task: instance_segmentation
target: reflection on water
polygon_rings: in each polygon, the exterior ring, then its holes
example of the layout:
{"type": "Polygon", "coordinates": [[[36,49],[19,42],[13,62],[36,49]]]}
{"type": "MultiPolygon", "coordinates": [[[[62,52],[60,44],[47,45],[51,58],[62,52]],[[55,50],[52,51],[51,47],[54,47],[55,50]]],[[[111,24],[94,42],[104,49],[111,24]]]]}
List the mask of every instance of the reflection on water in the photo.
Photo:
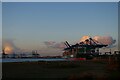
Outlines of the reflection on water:
{"type": "Polygon", "coordinates": [[[0,59],[0,62],[29,62],[33,61],[31,62],[36,61],[66,61],[66,59],[60,58],[49,58],[51,59],[47,58],[43,58],[45,59],[39,58],[26,58],[28,59],[24,58],[20,59],[14,59],[6,58],[4,59],[0,59]]]}

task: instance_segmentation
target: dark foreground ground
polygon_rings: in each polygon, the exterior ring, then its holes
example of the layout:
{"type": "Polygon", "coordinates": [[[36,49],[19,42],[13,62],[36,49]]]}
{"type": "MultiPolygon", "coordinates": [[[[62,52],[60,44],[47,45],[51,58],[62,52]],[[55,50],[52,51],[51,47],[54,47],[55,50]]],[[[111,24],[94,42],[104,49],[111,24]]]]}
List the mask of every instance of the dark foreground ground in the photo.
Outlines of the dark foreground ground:
{"type": "Polygon", "coordinates": [[[2,66],[3,73],[2,80],[11,80],[15,79],[24,80],[22,79],[29,80],[60,80],[120,80],[120,72],[119,72],[114,64],[108,64],[108,62],[102,61],[78,61],[64,62],[66,61],[58,62],[54,62],[56,61],[48,62],[42,61],[40,62],[30,62],[8,63],[3,63],[2,66]]]}

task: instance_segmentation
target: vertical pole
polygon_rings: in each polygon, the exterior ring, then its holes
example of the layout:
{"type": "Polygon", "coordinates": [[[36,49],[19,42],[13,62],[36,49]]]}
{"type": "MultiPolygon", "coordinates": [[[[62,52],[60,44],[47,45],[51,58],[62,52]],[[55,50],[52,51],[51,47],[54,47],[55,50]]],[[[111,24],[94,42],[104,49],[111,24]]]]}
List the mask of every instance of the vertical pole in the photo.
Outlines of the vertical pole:
{"type": "Polygon", "coordinates": [[[109,65],[111,62],[111,58],[109,54],[109,65]]]}

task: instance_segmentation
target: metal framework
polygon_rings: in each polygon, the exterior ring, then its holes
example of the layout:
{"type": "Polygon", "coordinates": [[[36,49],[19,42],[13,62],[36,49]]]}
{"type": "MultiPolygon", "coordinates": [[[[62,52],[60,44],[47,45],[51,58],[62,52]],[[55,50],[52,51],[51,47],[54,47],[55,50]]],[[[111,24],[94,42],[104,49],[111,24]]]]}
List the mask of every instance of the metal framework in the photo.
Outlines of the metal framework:
{"type": "Polygon", "coordinates": [[[64,44],[66,45],[66,49],[65,47],[64,50],[63,56],[65,56],[70,57],[72,54],[72,57],[77,57],[75,58],[83,57],[88,58],[89,57],[93,57],[99,55],[99,48],[105,47],[109,45],[107,45],[101,44],[101,43],[91,38],[87,39],[83,42],[77,43],[74,45],[70,45],[66,40],[64,44]]]}

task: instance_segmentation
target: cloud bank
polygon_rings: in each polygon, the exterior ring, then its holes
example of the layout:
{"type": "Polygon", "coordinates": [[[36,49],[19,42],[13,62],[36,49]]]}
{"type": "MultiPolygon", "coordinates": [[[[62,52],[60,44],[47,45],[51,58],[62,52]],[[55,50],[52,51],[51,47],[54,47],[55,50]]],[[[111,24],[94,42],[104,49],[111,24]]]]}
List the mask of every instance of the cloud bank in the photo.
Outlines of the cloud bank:
{"type": "Polygon", "coordinates": [[[99,42],[103,44],[110,46],[108,47],[113,47],[116,41],[115,39],[114,39],[110,36],[95,36],[92,38],[99,42]]]}
{"type": "Polygon", "coordinates": [[[44,44],[48,47],[61,49],[65,48],[65,46],[64,42],[58,42],[60,43],[53,41],[45,41],[44,44]]]}

